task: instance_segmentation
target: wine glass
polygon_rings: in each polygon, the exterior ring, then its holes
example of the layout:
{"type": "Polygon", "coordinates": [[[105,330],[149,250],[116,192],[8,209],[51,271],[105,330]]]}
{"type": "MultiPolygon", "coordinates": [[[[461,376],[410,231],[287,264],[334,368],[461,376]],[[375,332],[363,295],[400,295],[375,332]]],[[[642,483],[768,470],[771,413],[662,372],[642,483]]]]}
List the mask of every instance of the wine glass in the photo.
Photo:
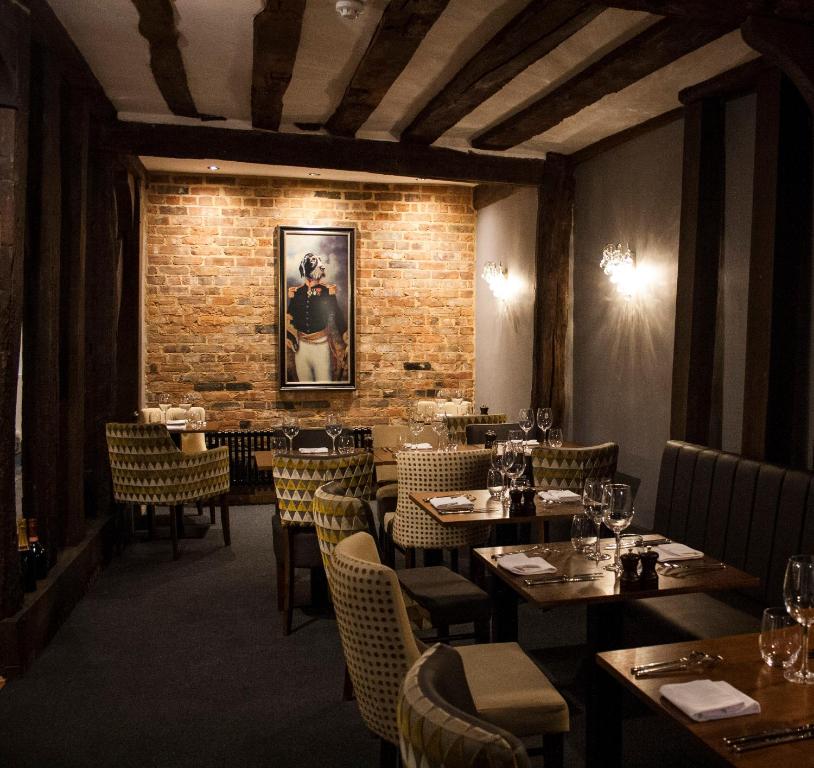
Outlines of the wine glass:
{"type": "Polygon", "coordinates": [[[802,627],[802,645],[801,649],[802,663],[799,669],[788,669],[784,674],[785,678],[791,682],[805,684],[814,684],[814,671],[809,671],[809,627],[814,621],[814,555],[795,555],[789,558],[786,569],[783,592],[786,610],[802,627]]]}
{"type": "Polygon", "coordinates": [[[456,406],[460,406],[463,400],[463,392],[460,388],[453,391],[452,401],[456,406]]]}
{"type": "Polygon", "coordinates": [[[448,399],[447,391],[443,389],[438,389],[435,396],[436,403],[436,407],[437,413],[445,413],[444,407],[448,399]]]}
{"type": "Polygon", "coordinates": [[[491,467],[501,473],[502,486],[505,491],[506,477],[504,462],[504,458],[506,446],[505,441],[495,441],[491,450],[490,459],[491,467]]]}
{"type": "Polygon", "coordinates": [[[409,426],[410,433],[412,434],[413,438],[412,447],[415,451],[417,443],[417,439],[425,427],[423,416],[415,409],[410,415],[409,426]]]}
{"type": "Polygon", "coordinates": [[[332,440],[332,454],[336,454],[336,438],[342,433],[342,424],[338,415],[334,411],[327,414],[325,422],[325,431],[332,440]]]}
{"type": "Polygon", "coordinates": [[[432,430],[438,436],[438,449],[440,450],[443,446],[443,439],[447,432],[446,417],[440,413],[436,413],[433,418],[431,425],[432,430]]]}
{"type": "Polygon", "coordinates": [[[563,441],[563,436],[561,428],[551,428],[549,435],[549,446],[554,448],[558,448],[562,447],[563,441]]]}
{"type": "Polygon", "coordinates": [[[524,440],[528,441],[528,433],[534,428],[535,422],[533,409],[526,408],[519,410],[518,419],[519,427],[524,431],[524,440]]]}
{"type": "Polygon", "coordinates": [[[601,552],[600,543],[600,535],[603,518],[602,499],[603,487],[607,480],[598,478],[587,478],[584,484],[583,491],[583,506],[586,514],[594,524],[596,531],[596,542],[594,553],[587,555],[589,559],[593,560],[597,562],[609,559],[610,555],[601,552]]]}
{"type": "Polygon", "coordinates": [[[166,424],[167,420],[167,413],[172,404],[171,397],[169,393],[163,393],[158,396],[158,406],[162,412],[162,423],[166,424]]]}
{"type": "Polygon", "coordinates": [[[542,408],[538,408],[536,413],[537,425],[544,433],[543,445],[548,444],[548,431],[551,427],[553,422],[553,415],[551,407],[544,407],[542,408]]]}
{"type": "Polygon", "coordinates": [[[293,452],[293,439],[296,437],[300,430],[297,420],[292,416],[285,416],[283,420],[283,431],[289,442],[289,452],[293,452]]]}
{"type": "Polygon", "coordinates": [[[517,479],[525,473],[525,455],[522,444],[517,441],[509,441],[506,444],[503,456],[504,472],[513,481],[509,484],[513,486],[517,484],[517,479]]]}
{"type": "Polygon", "coordinates": [[[193,402],[193,393],[186,393],[181,396],[178,407],[184,411],[184,419],[186,423],[186,426],[191,426],[190,422],[190,412],[193,402]]]}
{"type": "MultiPolygon", "coordinates": [[[[603,523],[614,532],[616,542],[614,562],[610,565],[605,566],[605,569],[619,574],[623,571],[620,558],[621,544],[621,532],[629,526],[634,514],[631,489],[629,485],[617,483],[607,483],[603,486],[602,501],[603,523]]],[[[814,620],[814,611],[811,618],[814,620]]]]}

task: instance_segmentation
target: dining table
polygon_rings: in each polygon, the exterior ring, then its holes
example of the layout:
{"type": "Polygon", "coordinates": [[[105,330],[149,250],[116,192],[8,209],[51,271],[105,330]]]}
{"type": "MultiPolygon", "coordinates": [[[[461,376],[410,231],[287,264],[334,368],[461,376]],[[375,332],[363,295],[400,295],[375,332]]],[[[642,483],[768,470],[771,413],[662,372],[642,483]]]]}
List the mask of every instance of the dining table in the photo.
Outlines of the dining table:
{"type": "MultiPolygon", "coordinates": [[[[772,768],[776,766],[813,766],[814,759],[814,687],[797,685],[784,680],[782,669],[769,667],[762,660],[759,649],[759,634],[754,633],[603,652],[596,656],[597,666],[605,676],[607,729],[621,733],[621,704],[618,694],[626,692],[675,725],[690,739],[701,744],[713,764],[736,766],[740,768],[772,768]],[[662,696],[660,690],[666,683],[682,683],[701,678],[725,681],[760,704],[760,713],[700,722],[691,719],[662,696]],[[635,666],[688,657],[692,652],[722,657],[720,663],[700,674],[692,669],[637,679],[631,670],[635,666]],[[760,734],[781,730],[788,732],[772,739],[778,743],[760,746],[760,734]],[[756,747],[739,753],[732,750],[734,745],[756,747]]],[[[622,765],[621,741],[604,743],[604,765],[622,765]]]]}

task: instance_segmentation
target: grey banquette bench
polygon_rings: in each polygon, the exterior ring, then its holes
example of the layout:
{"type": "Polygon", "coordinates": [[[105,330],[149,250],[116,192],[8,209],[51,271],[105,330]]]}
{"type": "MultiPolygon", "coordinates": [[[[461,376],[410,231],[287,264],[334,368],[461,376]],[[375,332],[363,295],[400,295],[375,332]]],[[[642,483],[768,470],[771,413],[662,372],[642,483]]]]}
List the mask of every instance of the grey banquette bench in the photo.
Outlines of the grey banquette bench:
{"type": "Polygon", "coordinates": [[[625,619],[627,633],[638,645],[647,644],[643,637],[659,642],[676,639],[703,638],[758,630],[762,609],[768,605],[783,605],[783,580],[787,560],[792,554],[814,552],[814,473],[788,469],[743,458],[737,455],[678,441],[668,441],[662,457],[656,502],[653,530],[687,544],[759,578],[761,587],[746,593],[697,594],[629,601],[625,619]]]}

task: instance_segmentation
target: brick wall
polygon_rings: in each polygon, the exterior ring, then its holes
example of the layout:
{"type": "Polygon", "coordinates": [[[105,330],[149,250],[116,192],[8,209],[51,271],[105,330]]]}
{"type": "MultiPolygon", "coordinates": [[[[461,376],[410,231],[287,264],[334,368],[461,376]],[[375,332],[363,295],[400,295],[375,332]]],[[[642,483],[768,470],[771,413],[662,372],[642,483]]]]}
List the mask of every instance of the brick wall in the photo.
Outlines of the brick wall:
{"type": "Polygon", "coordinates": [[[371,184],[292,179],[152,174],[148,180],[146,217],[147,245],[145,328],[145,369],[147,400],[165,390],[175,397],[193,388],[199,392],[211,420],[230,427],[263,427],[278,424],[285,410],[294,409],[306,422],[321,426],[321,416],[329,407],[341,411],[349,423],[380,423],[403,417],[407,403],[440,387],[463,389],[468,400],[473,393],[475,220],[470,188],[460,186],[371,184]],[[277,227],[281,225],[356,226],[356,279],[357,389],[353,391],[279,391],[278,367],[277,227]],[[430,371],[405,370],[404,362],[430,362],[430,371]]]}

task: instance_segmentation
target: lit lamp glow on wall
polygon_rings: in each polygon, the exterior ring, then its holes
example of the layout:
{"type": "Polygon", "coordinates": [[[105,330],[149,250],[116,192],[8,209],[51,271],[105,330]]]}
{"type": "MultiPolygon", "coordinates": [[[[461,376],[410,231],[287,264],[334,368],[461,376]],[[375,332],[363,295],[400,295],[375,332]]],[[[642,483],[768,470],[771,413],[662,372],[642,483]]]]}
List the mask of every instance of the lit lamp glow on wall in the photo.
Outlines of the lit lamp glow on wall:
{"type": "Polygon", "coordinates": [[[618,293],[628,299],[634,296],[638,289],[639,282],[636,268],[635,255],[627,246],[623,249],[621,243],[614,244],[610,243],[605,246],[600,264],[601,268],[616,287],[618,293]]]}
{"type": "Polygon", "coordinates": [[[508,293],[508,285],[507,270],[501,262],[488,261],[485,264],[481,275],[485,282],[489,285],[490,289],[495,297],[502,300],[506,300],[508,293]]]}

